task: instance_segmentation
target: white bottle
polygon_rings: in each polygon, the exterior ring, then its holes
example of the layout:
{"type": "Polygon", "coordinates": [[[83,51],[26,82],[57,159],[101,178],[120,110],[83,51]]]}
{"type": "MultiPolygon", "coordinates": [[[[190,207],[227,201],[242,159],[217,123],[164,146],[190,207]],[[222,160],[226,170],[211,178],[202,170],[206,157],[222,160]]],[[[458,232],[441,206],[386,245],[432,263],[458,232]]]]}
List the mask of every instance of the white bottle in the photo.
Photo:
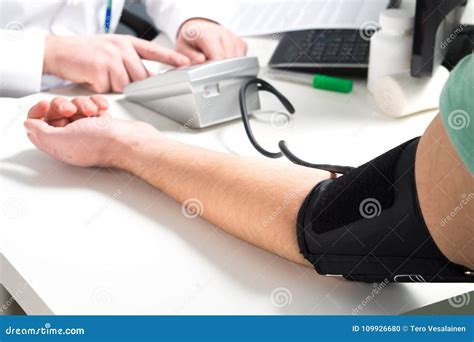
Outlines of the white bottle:
{"type": "Polygon", "coordinates": [[[370,48],[368,74],[368,89],[373,92],[376,81],[383,76],[409,71],[410,67],[411,59],[413,36],[414,16],[407,11],[402,9],[387,9],[380,14],[379,23],[381,29],[373,34],[370,41],[370,48]]]}

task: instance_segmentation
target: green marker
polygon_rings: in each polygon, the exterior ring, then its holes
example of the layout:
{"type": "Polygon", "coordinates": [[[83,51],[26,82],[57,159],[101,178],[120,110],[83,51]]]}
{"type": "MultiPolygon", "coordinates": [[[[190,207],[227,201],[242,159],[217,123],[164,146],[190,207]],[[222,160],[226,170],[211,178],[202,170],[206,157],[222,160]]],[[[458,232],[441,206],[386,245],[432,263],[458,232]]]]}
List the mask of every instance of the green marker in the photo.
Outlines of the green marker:
{"type": "Polygon", "coordinates": [[[352,91],[353,81],[351,80],[341,78],[318,74],[312,75],[300,72],[294,72],[278,70],[268,69],[264,75],[277,80],[285,81],[303,84],[310,85],[314,88],[338,92],[344,93],[348,93],[352,91]]]}
{"type": "Polygon", "coordinates": [[[334,91],[338,92],[347,93],[351,92],[353,84],[352,80],[345,79],[317,74],[313,76],[312,84],[314,88],[334,91]]]}

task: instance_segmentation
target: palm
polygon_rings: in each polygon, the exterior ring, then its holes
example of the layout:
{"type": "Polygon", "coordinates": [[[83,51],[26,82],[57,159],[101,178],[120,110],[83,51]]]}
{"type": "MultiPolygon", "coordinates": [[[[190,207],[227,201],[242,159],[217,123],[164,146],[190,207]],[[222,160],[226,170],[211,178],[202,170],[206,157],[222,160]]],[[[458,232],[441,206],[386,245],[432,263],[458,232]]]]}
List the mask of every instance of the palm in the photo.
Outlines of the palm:
{"type": "Polygon", "coordinates": [[[98,117],[83,118],[74,121],[61,128],[57,128],[56,132],[50,136],[51,140],[51,146],[54,146],[54,150],[46,152],[52,153],[55,158],[74,165],[81,166],[88,166],[99,165],[105,163],[104,153],[111,135],[112,128],[114,121],[108,114],[104,114],[98,117]]]}
{"type": "Polygon", "coordinates": [[[94,117],[84,117],[80,119],[74,121],[68,124],[64,128],[64,133],[72,138],[76,137],[86,139],[106,134],[110,130],[117,120],[112,119],[112,117],[108,114],[104,114],[94,117]]]}
{"type": "Polygon", "coordinates": [[[30,140],[39,148],[57,159],[73,165],[82,166],[112,166],[113,152],[122,153],[114,150],[115,142],[121,139],[133,139],[134,136],[153,135],[158,133],[155,128],[143,122],[114,119],[107,113],[108,105],[105,98],[94,96],[90,98],[76,98],[71,101],[61,98],[56,98],[51,103],[42,100],[29,111],[29,119],[25,122],[30,140]]]}

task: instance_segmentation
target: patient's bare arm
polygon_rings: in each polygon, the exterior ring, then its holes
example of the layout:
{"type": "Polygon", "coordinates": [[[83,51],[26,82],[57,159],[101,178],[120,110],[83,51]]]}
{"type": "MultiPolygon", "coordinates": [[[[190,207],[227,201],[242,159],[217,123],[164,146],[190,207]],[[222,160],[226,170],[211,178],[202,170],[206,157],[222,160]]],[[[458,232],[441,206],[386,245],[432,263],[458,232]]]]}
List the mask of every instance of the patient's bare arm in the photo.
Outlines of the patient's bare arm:
{"type": "Polygon", "coordinates": [[[425,222],[437,246],[450,261],[474,269],[474,179],[460,159],[447,135],[439,114],[430,124],[420,141],[417,152],[415,169],[417,189],[420,204],[425,222]]]}
{"type": "Polygon", "coordinates": [[[158,135],[132,144],[122,142],[125,153],[118,155],[115,166],[132,172],[166,193],[181,203],[197,204],[202,209],[201,214],[205,219],[229,233],[257,246],[293,261],[304,264],[308,263],[299,252],[296,237],[296,215],[305,197],[315,184],[330,177],[330,173],[297,166],[284,161],[250,158],[216,152],[180,143],[158,135]]]}
{"type": "MultiPolygon", "coordinates": [[[[296,238],[296,217],[305,197],[318,182],[331,177],[330,173],[302,167],[283,161],[250,158],[220,153],[181,143],[169,139],[147,124],[120,120],[110,120],[110,127],[105,128],[91,123],[95,118],[84,118],[61,127],[52,127],[38,119],[30,119],[25,123],[31,140],[40,148],[56,158],[75,165],[88,166],[92,165],[117,167],[134,173],[181,203],[185,204],[187,200],[198,201],[204,218],[227,232],[266,250],[298,263],[310,265],[300,253],[296,238]]],[[[440,218],[448,214],[462,194],[472,188],[472,179],[460,162],[449,141],[437,117],[427,130],[419,145],[416,162],[416,179],[422,212],[430,231],[443,253],[452,261],[473,268],[474,258],[472,219],[468,215],[471,210],[457,216],[448,229],[439,230],[440,218]]]]}
{"type": "MultiPolygon", "coordinates": [[[[215,152],[177,142],[160,136],[132,144],[125,142],[124,149],[128,152],[118,156],[116,166],[136,174],[182,203],[191,197],[199,200],[202,204],[204,218],[227,232],[262,248],[298,263],[308,263],[299,252],[295,231],[297,214],[305,197],[318,181],[331,177],[329,173],[291,164],[286,161],[247,158],[215,152]]],[[[425,221],[436,243],[447,258],[470,269],[474,269],[474,223],[468,214],[474,212],[474,201],[469,202],[444,228],[440,223],[473,188],[473,179],[460,160],[447,136],[438,115],[422,136],[417,152],[416,165],[416,181],[420,204],[425,221]]]]}

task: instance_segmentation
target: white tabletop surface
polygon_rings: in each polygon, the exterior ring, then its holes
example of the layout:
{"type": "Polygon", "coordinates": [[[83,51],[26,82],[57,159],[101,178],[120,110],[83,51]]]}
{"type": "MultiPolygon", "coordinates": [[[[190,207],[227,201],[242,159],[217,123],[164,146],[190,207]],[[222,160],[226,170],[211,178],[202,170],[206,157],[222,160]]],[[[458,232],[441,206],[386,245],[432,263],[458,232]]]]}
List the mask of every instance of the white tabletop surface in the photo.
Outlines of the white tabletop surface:
{"type": "MultiPolygon", "coordinates": [[[[397,314],[471,290],[473,284],[390,284],[374,294],[374,285],[357,283],[318,275],[311,269],[292,263],[232,237],[200,218],[190,219],[183,216],[180,205],[138,178],[116,170],[72,167],[55,161],[34,147],[28,140],[22,125],[28,108],[39,99],[62,95],[71,96],[84,93],[79,87],[68,88],[18,99],[0,99],[0,250],[0,280],[28,314],[355,314],[397,314]]],[[[256,135],[264,146],[275,149],[278,140],[284,137],[298,156],[317,162],[358,165],[423,132],[434,112],[401,119],[392,119],[378,115],[364,82],[357,82],[351,95],[316,90],[306,86],[269,80],[292,101],[296,109],[296,115],[282,127],[272,124],[272,111],[282,108],[270,96],[262,95],[263,108],[269,109],[252,122],[256,135]]],[[[192,130],[137,105],[124,101],[122,95],[109,95],[112,114],[117,117],[138,119],[150,122],[169,136],[184,142],[239,155],[258,155],[246,138],[242,123],[238,120],[201,130],[192,130]]],[[[259,56],[261,65],[265,65],[276,43],[273,39],[249,39],[249,54],[259,56]]]]}

